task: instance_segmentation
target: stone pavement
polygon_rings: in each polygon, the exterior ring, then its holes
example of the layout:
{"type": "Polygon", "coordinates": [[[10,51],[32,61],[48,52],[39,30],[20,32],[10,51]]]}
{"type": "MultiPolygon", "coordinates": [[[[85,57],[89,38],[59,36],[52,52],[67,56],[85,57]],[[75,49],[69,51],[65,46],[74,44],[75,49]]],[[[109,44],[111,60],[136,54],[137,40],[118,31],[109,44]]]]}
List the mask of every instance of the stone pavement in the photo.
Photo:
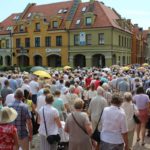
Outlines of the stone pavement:
{"type": "MultiPolygon", "coordinates": [[[[133,146],[133,150],[150,150],[150,137],[147,137],[146,135],[145,139],[145,143],[146,143],[143,147],[140,142],[136,142],[136,133],[134,136],[133,146]]],[[[32,146],[30,150],[40,150],[40,142],[39,135],[37,135],[33,137],[33,143],[31,143],[35,146],[34,147],[33,149],[32,146]]]]}
{"type": "Polygon", "coordinates": [[[136,133],[134,136],[133,146],[133,150],[150,150],[150,137],[147,137],[146,135],[145,139],[145,143],[147,143],[143,146],[142,147],[141,142],[136,142],[136,133]]]}

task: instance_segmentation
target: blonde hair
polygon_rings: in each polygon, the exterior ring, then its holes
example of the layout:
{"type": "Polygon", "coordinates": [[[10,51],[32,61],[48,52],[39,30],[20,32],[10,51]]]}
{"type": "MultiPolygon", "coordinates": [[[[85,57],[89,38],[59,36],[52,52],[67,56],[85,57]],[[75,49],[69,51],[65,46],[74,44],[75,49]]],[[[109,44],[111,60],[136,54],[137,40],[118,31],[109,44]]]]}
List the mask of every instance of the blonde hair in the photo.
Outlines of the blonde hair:
{"type": "Polygon", "coordinates": [[[132,94],[130,92],[126,92],[125,91],[124,96],[125,101],[129,102],[132,101],[132,94]]]}
{"type": "Polygon", "coordinates": [[[75,109],[82,109],[84,105],[84,101],[80,98],[76,98],[78,99],[75,99],[74,106],[75,109]]]}

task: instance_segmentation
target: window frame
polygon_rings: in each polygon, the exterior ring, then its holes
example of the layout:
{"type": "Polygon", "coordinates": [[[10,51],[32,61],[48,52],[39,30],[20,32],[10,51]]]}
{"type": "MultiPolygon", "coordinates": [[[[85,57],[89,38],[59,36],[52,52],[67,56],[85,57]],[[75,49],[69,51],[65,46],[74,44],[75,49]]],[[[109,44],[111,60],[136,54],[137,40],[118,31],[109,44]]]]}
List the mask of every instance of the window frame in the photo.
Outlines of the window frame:
{"type": "Polygon", "coordinates": [[[35,37],[35,47],[40,47],[40,37],[35,37]]]}
{"type": "Polygon", "coordinates": [[[30,38],[26,38],[25,39],[25,47],[28,48],[30,47],[30,38]],[[28,39],[28,41],[26,40],[28,39]]]}
{"type": "Polygon", "coordinates": [[[92,34],[86,34],[86,45],[92,45],[92,34]],[[90,36],[90,37],[89,38],[89,36],[90,36]]]}
{"type": "Polygon", "coordinates": [[[56,46],[62,46],[62,36],[56,36],[56,46]]]}
{"type": "Polygon", "coordinates": [[[79,34],[74,34],[74,46],[79,46],[79,34]],[[76,41],[76,39],[77,39],[77,40],[76,41]]]}
{"type": "Polygon", "coordinates": [[[92,17],[86,17],[86,26],[88,26],[92,25],[92,17]],[[90,18],[90,22],[88,21],[90,18]]]}
{"type": "Polygon", "coordinates": [[[45,39],[45,45],[46,47],[50,47],[51,45],[51,36],[46,36],[45,39]]]}
{"type": "Polygon", "coordinates": [[[53,28],[58,28],[58,21],[53,21],[53,28]],[[55,26],[55,23],[57,23],[57,26],[55,26]]]}
{"type": "Polygon", "coordinates": [[[21,46],[21,39],[20,38],[16,38],[16,48],[20,48],[21,46]]]}
{"type": "Polygon", "coordinates": [[[98,41],[99,45],[104,45],[105,43],[104,33],[100,33],[98,34],[99,38],[98,37],[99,41],[99,43],[98,41]]]}

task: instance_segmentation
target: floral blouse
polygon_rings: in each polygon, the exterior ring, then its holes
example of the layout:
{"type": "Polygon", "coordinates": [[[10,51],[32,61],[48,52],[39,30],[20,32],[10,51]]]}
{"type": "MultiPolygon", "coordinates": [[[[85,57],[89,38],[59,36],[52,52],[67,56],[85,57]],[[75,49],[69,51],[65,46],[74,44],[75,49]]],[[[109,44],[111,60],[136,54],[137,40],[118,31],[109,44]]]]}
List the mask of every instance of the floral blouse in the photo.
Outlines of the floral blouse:
{"type": "Polygon", "coordinates": [[[14,136],[16,132],[16,130],[17,130],[15,126],[10,124],[0,124],[0,150],[13,150],[14,142],[14,136]]]}

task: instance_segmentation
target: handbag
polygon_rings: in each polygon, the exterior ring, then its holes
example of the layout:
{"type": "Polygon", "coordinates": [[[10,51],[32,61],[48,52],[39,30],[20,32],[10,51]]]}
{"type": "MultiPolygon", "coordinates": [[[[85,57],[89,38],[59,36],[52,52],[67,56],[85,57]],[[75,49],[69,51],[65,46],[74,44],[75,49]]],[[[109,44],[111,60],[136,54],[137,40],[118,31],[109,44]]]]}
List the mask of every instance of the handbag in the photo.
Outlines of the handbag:
{"type": "Polygon", "coordinates": [[[98,125],[101,119],[101,118],[103,111],[103,109],[101,113],[101,114],[96,127],[92,135],[91,136],[92,139],[99,143],[100,143],[101,139],[100,138],[100,131],[98,129],[98,125]]]}
{"type": "Polygon", "coordinates": [[[45,128],[47,137],[47,140],[49,144],[54,144],[60,142],[60,135],[59,134],[53,135],[48,135],[46,123],[44,112],[44,106],[43,109],[43,115],[45,128]]]}
{"type": "MultiPolygon", "coordinates": [[[[141,122],[137,115],[136,116],[134,112],[133,119],[136,124],[140,124],[141,122]]],[[[133,111],[134,109],[134,104],[133,106],[133,111]]]]}

